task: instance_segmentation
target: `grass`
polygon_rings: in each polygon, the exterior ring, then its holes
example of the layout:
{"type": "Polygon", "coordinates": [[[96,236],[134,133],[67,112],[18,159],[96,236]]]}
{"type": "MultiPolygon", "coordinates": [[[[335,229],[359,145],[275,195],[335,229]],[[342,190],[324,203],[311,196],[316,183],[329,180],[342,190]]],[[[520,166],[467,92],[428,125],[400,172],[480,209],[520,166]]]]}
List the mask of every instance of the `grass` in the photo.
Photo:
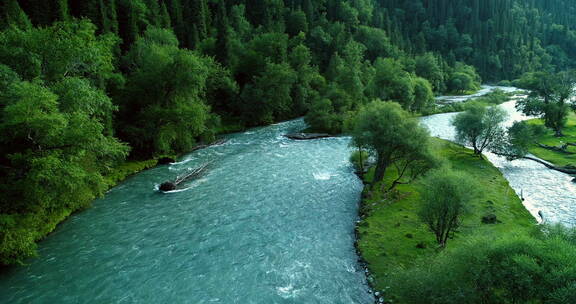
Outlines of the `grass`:
{"type": "MultiPolygon", "coordinates": [[[[385,279],[388,272],[398,267],[410,267],[419,259],[433,256],[439,252],[433,234],[419,219],[417,214],[421,204],[419,192],[425,191],[422,184],[417,181],[407,185],[399,185],[393,197],[386,199],[380,191],[374,191],[371,197],[364,200],[362,212],[367,215],[358,226],[359,239],[358,248],[366,262],[374,278],[373,284],[376,290],[383,290],[385,286],[385,279]],[[426,248],[417,248],[418,243],[425,244],[426,248]]],[[[432,143],[433,149],[452,169],[466,171],[476,181],[480,195],[469,204],[469,209],[458,232],[447,243],[448,249],[463,245],[470,236],[479,234],[495,236],[512,231],[526,233],[537,223],[525,208],[521,201],[497,168],[488,161],[474,156],[470,150],[440,139],[433,139],[432,143]],[[490,213],[494,213],[501,222],[497,224],[482,224],[481,217],[490,213]]],[[[390,180],[396,173],[390,171],[386,178],[390,180]]],[[[366,178],[372,178],[369,173],[366,178]]]]}
{"type": "MultiPolygon", "coordinates": [[[[553,131],[548,129],[545,134],[537,138],[536,142],[539,143],[551,146],[560,146],[567,142],[576,143],[576,114],[571,112],[568,118],[567,124],[563,132],[565,136],[563,137],[555,137],[553,131]]],[[[530,153],[540,158],[559,166],[576,165],[576,154],[566,154],[542,148],[535,144],[529,149],[530,153]]],[[[544,122],[540,119],[533,119],[528,121],[529,124],[538,125],[544,125],[544,122]]],[[[567,151],[576,153],[576,147],[569,146],[567,151]]]]}
{"type": "Polygon", "coordinates": [[[130,161],[126,161],[112,169],[110,173],[104,176],[105,181],[109,188],[113,187],[128,177],[139,172],[153,167],[157,165],[157,159],[149,159],[151,160],[137,161],[134,160],[130,161]]]}

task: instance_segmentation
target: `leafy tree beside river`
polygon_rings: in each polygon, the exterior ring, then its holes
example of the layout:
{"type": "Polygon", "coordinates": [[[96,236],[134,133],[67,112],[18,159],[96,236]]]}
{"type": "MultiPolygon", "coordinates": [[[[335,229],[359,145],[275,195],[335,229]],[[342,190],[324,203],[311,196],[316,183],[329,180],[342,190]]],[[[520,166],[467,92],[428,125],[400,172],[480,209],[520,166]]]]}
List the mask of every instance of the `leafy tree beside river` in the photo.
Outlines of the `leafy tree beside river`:
{"type": "Polygon", "coordinates": [[[552,129],[555,133],[555,137],[563,137],[562,131],[565,126],[570,109],[576,109],[576,104],[574,98],[576,94],[575,90],[576,86],[576,71],[566,71],[555,74],[546,72],[528,73],[516,82],[523,87],[532,90],[529,98],[519,101],[517,107],[527,115],[540,117],[544,120],[545,126],[552,129]]]}
{"type": "Polygon", "coordinates": [[[96,28],[88,21],[73,23],[57,23],[51,27],[25,30],[11,29],[0,33],[0,62],[5,63],[0,66],[0,151],[0,237],[0,264],[14,263],[33,253],[34,243],[51,216],[58,216],[64,210],[76,210],[89,205],[93,199],[102,194],[106,188],[103,176],[110,168],[126,157],[130,148],[112,136],[112,114],[117,108],[104,91],[105,85],[117,79],[113,71],[113,49],[117,41],[113,36],[95,36],[96,28]],[[33,215],[26,218],[22,214],[33,215]]]}
{"type": "Polygon", "coordinates": [[[383,181],[389,167],[394,167],[397,176],[387,188],[388,192],[399,184],[409,182],[420,176],[428,170],[436,166],[437,161],[430,151],[428,141],[430,136],[425,128],[419,125],[419,122],[402,109],[400,104],[376,100],[360,110],[351,123],[351,130],[353,145],[369,149],[375,155],[376,163],[373,184],[383,181]]]}
{"type": "Polygon", "coordinates": [[[506,114],[504,110],[495,106],[486,108],[480,105],[473,104],[465,111],[454,117],[452,124],[455,128],[456,132],[456,140],[464,145],[471,146],[474,150],[474,154],[481,156],[485,149],[495,149],[497,145],[502,144],[501,140],[505,135],[505,131],[502,125],[506,118],[506,114]]]}

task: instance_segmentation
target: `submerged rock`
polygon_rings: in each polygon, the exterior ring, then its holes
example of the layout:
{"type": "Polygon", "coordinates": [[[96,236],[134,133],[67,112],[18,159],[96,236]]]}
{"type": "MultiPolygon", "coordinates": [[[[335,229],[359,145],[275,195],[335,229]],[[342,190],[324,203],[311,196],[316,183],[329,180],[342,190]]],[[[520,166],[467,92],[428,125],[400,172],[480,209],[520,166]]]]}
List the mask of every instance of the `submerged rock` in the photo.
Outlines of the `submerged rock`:
{"type": "Polygon", "coordinates": [[[162,184],[161,184],[159,189],[162,191],[166,192],[167,191],[171,191],[176,190],[177,186],[175,183],[171,182],[166,182],[162,184]]]}
{"type": "Polygon", "coordinates": [[[289,134],[286,134],[285,137],[295,140],[307,140],[318,139],[322,138],[333,137],[332,135],[324,133],[293,133],[289,134]]]}
{"type": "Polygon", "coordinates": [[[158,160],[158,164],[161,165],[165,165],[170,164],[176,162],[173,158],[167,157],[163,157],[159,159],[158,160]]]}

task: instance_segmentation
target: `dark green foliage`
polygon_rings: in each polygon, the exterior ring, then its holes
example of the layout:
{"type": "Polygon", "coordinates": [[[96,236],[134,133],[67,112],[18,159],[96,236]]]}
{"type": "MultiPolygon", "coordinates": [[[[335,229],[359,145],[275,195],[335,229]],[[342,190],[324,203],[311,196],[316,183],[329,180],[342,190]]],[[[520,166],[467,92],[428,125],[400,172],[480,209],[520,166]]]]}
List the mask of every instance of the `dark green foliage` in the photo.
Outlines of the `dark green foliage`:
{"type": "Polygon", "coordinates": [[[444,78],[445,76],[442,70],[437,58],[431,53],[426,53],[426,54],[416,57],[415,62],[415,74],[426,79],[431,83],[435,91],[441,92],[445,91],[445,85],[444,78]]]}
{"type": "Polygon", "coordinates": [[[490,80],[513,79],[526,72],[550,69],[565,69],[575,66],[576,37],[575,32],[576,21],[573,17],[576,11],[575,2],[563,0],[549,1],[506,0],[424,1],[420,0],[410,1],[385,0],[376,2],[380,8],[386,8],[387,30],[391,36],[401,41],[402,47],[416,52],[429,51],[443,55],[451,65],[454,61],[462,61],[477,67],[483,78],[490,80]]]}
{"type": "Polygon", "coordinates": [[[138,39],[126,57],[126,65],[130,67],[130,71],[121,105],[121,109],[118,121],[118,128],[120,137],[131,143],[137,153],[150,157],[157,153],[164,154],[178,153],[190,150],[194,145],[197,138],[207,131],[207,122],[210,117],[209,109],[205,102],[207,81],[215,64],[211,59],[206,58],[187,50],[179,49],[177,39],[170,31],[154,28],[149,28],[143,37],[138,39]]]}
{"type": "Polygon", "coordinates": [[[255,79],[254,83],[245,87],[242,96],[243,101],[242,106],[246,121],[250,121],[254,124],[270,124],[276,120],[289,118],[292,111],[292,98],[290,95],[291,89],[296,80],[296,74],[288,64],[280,64],[270,63],[265,66],[264,70],[255,79]]]}
{"type": "Polygon", "coordinates": [[[101,88],[112,75],[112,51],[114,39],[94,36],[94,27],[88,22],[60,23],[42,29],[31,29],[26,31],[10,30],[0,34],[0,58],[11,66],[1,65],[0,72],[0,105],[1,156],[0,161],[0,216],[3,220],[0,224],[0,237],[2,241],[0,263],[5,264],[19,262],[25,257],[33,254],[34,241],[40,237],[38,230],[44,229],[22,223],[20,214],[27,214],[37,222],[46,221],[46,225],[53,225],[49,214],[57,215],[87,206],[95,197],[102,195],[107,186],[103,178],[109,168],[127,156],[128,147],[112,137],[112,113],[117,109],[101,88]],[[22,66],[17,62],[32,62],[35,66],[22,66]]]}
{"type": "Polygon", "coordinates": [[[543,231],[531,236],[506,235],[496,239],[484,238],[474,239],[466,245],[444,253],[432,261],[426,260],[410,270],[402,269],[391,276],[388,283],[392,287],[388,291],[389,297],[401,303],[528,303],[573,303],[576,299],[576,268],[573,263],[576,258],[576,239],[574,231],[559,227],[543,227],[543,231]]]}
{"type": "Polygon", "coordinates": [[[295,36],[301,33],[307,33],[309,29],[308,21],[305,13],[301,10],[292,11],[288,12],[288,16],[286,18],[286,32],[291,36],[295,36]]]}
{"type": "Polygon", "coordinates": [[[455,68],[450,72],[447,84],[449,92],[460,93],[464,93],[468,91],[474,91],[480,89],[481,80],[479,76],[474,68],[461,63],[456,63],[455,68]]]}
{"type": "Polygon", "coordinates": [[[0,62],[9,66],[25,80],[40,79],[51,84],[65,77],[71,77],[75,76],[84,77],[90,80],[92,84],[101,88],[105,86],[108,80],[114,77],[113,54],[112,50],[118,41],[113,35],[95,36],[95,28],[89,21],[82,21],[73,23],[65,22],[57,23],[47,28],[40,28],[22,32],[15,30],[10,30],[0,33],[0,62]]]}
{"type": "Polygon", "coordinates": [[[334,108],[333,104],[330,99],[324,98],[321,98],[314,100],[310,106],[309,111],[305,119],[309,125],[313,126],[314,130],[320,132],[324,132],[332,134],[336,134],[342,131],[344,121],[342,116],[337,114],[334,108]]]}
{"type": "Polygon", "coordinates": [[[505,156],[510,160],[521,158],[525,156],[529,153],[529,150],[536,141],[536,139],[546,133],[546,128],[541,125],[528,124],[528,123],[524,121],[522,122],[515,122],[507,131],[507,135],[503,143],[499,144],[495,151],[505,156]]]}
{"type": "Polygon", "coordinates": [[[399,102],[405,110],[410,110],[414,101],[414,84],[413,86],[411,75],[404,70],[404,65],[398,60],[390,58],[384,59],[380,58],[375,63],[375,74],[370,84],[369,91],[371,92],[371,96],[383,100],[393,100],[399,102]]]}
{"type": "Polygon", "coordinates": [[[486,149],[497,150],[505,134],[502,124],[505,121],[506,115],[505,111],[495,106],[487,108],[480,105],[471,104],[466,111],[461,113],[454,117],[452,123],[456,130],[456,140],[461,143],[470,146],[474,149],[474,154],[479,155],[486,149]]]}
{"type": "Polygon", "coordinates": [[[434,96],[433,89],[430,83],[424,78],[417,77],[412,80],[414,87],[414,102],[412,105],[411,109],[416,112],[422,112],[426,109],[434,106],[434,96]]]}
{"type": "Polygon", "coordinates": [[[574,88],[576,85],[576,72],[561,72],[557,74],[553,74],[542,72],[525,74],[518,82],[522,87],[532,90],[529,98],[522,100],[516,106],[527,115],[539,116],[545,121],[545,126],[552,129],[557,137],[563,137],[562,130],[566,123],[571,106],[574,107],[574,102],[573,98],[575,95],[574,88]]]}
{"type": "Polygon", "coordinates": [[[22,29],[29,29],[32,25],[28,17],[21,8],[17,1],[18,0],[5,0],[0,5],[0,12],[2,12],[0,16],[0,30],[9,27],[14,27],[22,29]]]}

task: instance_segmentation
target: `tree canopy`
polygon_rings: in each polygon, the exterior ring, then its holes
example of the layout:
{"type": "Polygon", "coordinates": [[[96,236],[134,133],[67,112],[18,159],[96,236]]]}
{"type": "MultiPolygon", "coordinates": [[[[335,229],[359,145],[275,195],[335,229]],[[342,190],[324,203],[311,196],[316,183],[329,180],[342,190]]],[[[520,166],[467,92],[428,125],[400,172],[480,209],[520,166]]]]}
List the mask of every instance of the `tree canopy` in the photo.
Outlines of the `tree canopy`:
{"type": "Polygon", "coordinates": [[[566,71],[555,74],[545,72],[529,73],[524,75],[518,82],[522,87],[532,90],[529,97],[517,103],[517,108],[528,115],[541,117],[545,121],[545,126],[553,130],[558,138],[563,136],[562,130],[565,126],[570,109],[576,105],[574,100],[576,83],[576,71],[566,72],[566,71]]]}
{"type": "Polygon", "coordinates": [[[420,126],[417,120],[409,116],[398,103],[376,100],[361,109],[353,119],[351,131],[354,145],[367,148],[376,156],[376,166],[374,178],[374,182],[379,182],[383,180],[388,168],[393,166],[396,170],[397,176],[389,186],[389,190],[406,178],[412,179],[422,174],[435,165],[435,160],[430,151],[428,144],[429,135],[427,130],[420,126]]]}
{"type": "Polygon", "coordinates": [[[449,238],[460,225],[462,216],[465,214],[467,207],[474,195],[474,184],[470,178],[464,173],[450,170],[446,168],[442,168],[429,173],[423,181],[426,189],[420,193],[424,204],[419,212],[419,216],[422,220],[436,236],[436,240],[441,247],[445,247],[449,238]]]}
{"type": "Polygon", "coordinates": [[[474,154],[479,155],[486,149],[493,149],[497,145],[501,143],[501,139],[505,136],[505,131],[502,125],[506,118],[506,112],[501,108],[494,106],[486,108],[480,105],[473,104],[464,112],[460,113],[453,118],[452,123],[456,130],[456,140],[461,143],[470,146],[474,149],[474,154]]]}

